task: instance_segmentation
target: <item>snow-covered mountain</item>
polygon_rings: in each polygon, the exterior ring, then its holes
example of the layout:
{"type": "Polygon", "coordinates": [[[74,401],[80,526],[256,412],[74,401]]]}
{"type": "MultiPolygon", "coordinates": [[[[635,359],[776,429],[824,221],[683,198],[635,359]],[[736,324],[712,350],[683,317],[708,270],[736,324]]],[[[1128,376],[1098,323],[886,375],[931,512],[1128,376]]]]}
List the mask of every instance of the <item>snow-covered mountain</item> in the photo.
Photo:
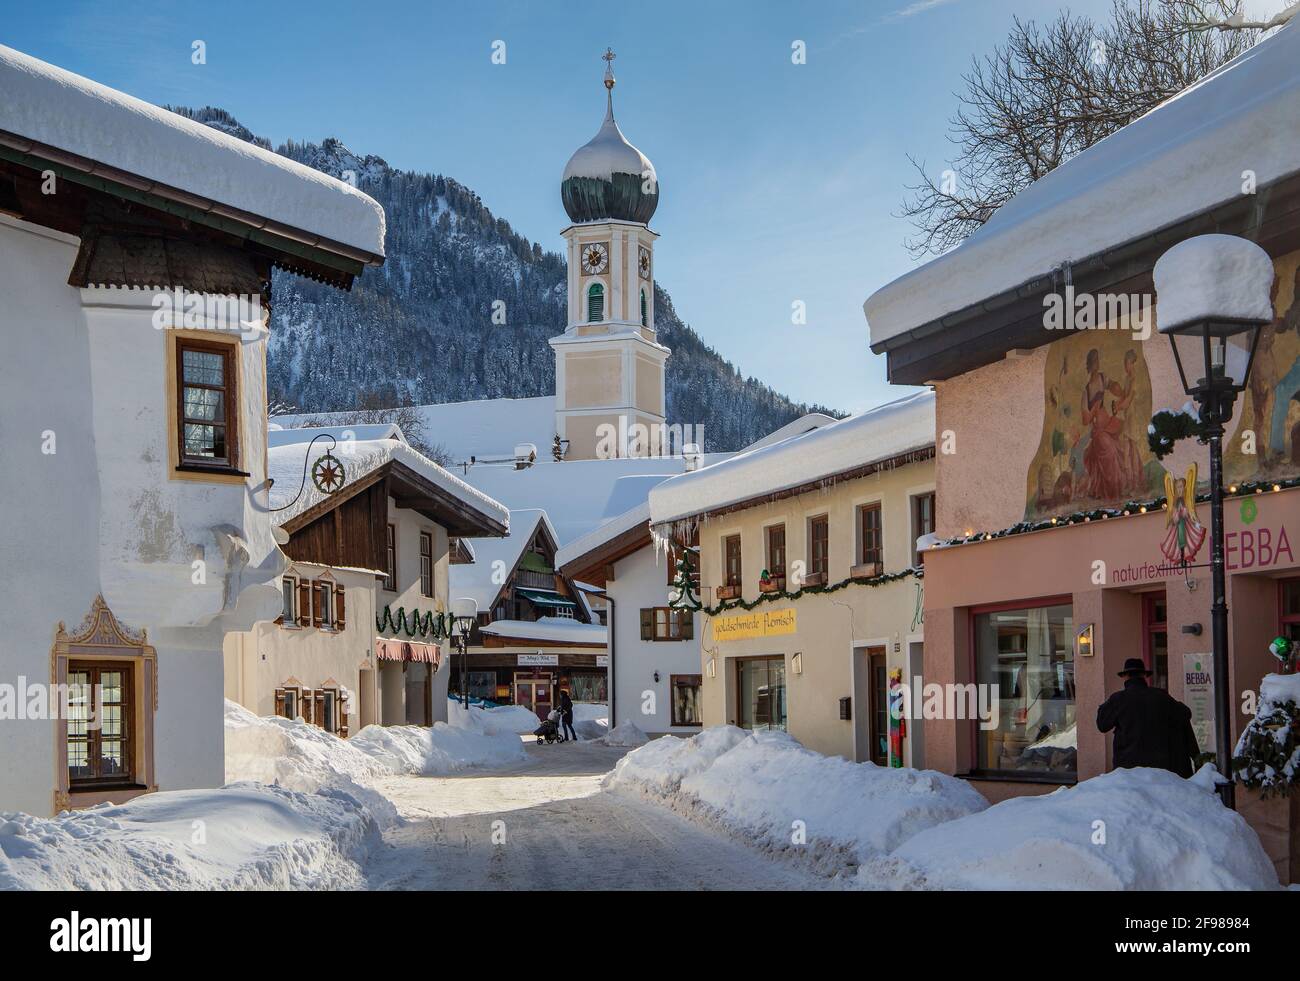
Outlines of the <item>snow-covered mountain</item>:
{"type": "MultiPolygon", "coordinates": [[[[381,157],[357,155],[332,137],[319,144],[288,141],[276,151],[339,178],[351,172],[358,187],[381,203],[387,214],[386,265],[364,271],[349,295],[294,276],[277,274],[273,282],[273,317],[267,382],[272,403],[308,412],[505,397],[530,397],[554,393],[554,358],[546,340],[564,330],[566,277],[564,257],[518,235],[506,220],[493,215],[473,191],[449,177],[392,169],[381,157]],[[507,325],[492,324],[492,302],[505,300],[507,325]]],[[[668,294],[656,283],[656,322],[660,339],[674,351],[667,365],[668,420],[705,426],[709,451],[737,450],[810,410],[827,410],[795,403],[755,379],[744,377],[677,316],[668,294]]],[[[169,108],[240,138],[267,145],[224,110],[169,108]]]]}

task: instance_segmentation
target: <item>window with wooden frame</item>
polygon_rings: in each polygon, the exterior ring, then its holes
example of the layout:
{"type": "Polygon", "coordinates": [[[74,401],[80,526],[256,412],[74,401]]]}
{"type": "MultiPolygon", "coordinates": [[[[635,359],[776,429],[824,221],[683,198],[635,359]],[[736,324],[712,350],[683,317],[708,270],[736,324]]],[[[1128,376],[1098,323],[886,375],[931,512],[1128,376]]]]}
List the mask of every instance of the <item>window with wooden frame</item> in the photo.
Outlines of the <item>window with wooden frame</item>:
{"type": "Polygon", "coordinates": [[[702,688],[702,675],[670,675],[672,726],[702,726],[701,694],[702,688]]]}
{"type": "Polygon", "coordinates": [[[666,565],[666,584],[671,587],[676,587],[680,576],[679,565],[684,557],[687,563],[689,580],[694,591],[698,592],[699,586],[699,562],[698,549],[688,547],[673,543],[668,547],[666,565]]]}
{"type": "Polygon", "coordinates": [[[276,622],[284,626],[297,627],[297,581],[291,576],[284,576],[282,580],[282,613],[276,622]]]}
{"type": "Polygon", "coordinates": [[[924,555],[916,549],[916,539],[935,532],[935,492],[928,492],[912,497],[912,548],[913,564],[918,566],[923,564],[924,555]]]}
{"type": "Polygon", "coordinates": [[[239,405],[236,381],[238,345],[187,338],[178,338],[176,346],[178,470],[239,471],[239,405]]]}
{"type": "Polygon", "coordinates": [[[825,584],[829,569],[829,520],[827,515],[821,515],[809,519],[809,574],[807,578],[808,584],[825,584]]]}
{"type": "Polygon", "coordinates": [[[641,640],[658,642],[679,641],[693,639],[693,611],[670,607],[653,607],[640,609],[641,640]]]}
{"type": "Polygon", "coordinates": [[[318,580],[312,583],[313,603],[313,623],[317,628],[334,629],[334,584],[326,580],[318,580]]]}
{"type": "Polygon", "coordinates": [[[419,536],[421,595],[432,598],[434,594],[433,575],[433,533],[421,531],[419,536]]]}
{"type": "Polygon", "coordinates": [[[301,717],[310,722],[311,708],[311,697],[305,697],[301,685],[287,684],[275,688],[275,715],[291,720],[301,717]]]}
{"type": "Polygon", "coordinates": [[[742,562],[741,535],[726,536],[723,540],[723,585],[738,587],[742,585],[742,562]]]}
{"type": "Polygon", "coordinates": [[[70,791],[105,786],[134,785],[135,711],[132,683],[135,667],[128,663],[97,661],[69,662],[67,673],[68,694],[67,707],[67,762],[70,791]]]}
{"type": "Polygon", "coordinates": [[[859,551],[858,561],[861,566],[883,566],[883,536],[882,513],[880,501],[859,506],[858,511],[859,551]]]}
{"type": "Polygon", "coordinates": [[[385,562],[385,573],[383,579],[383,588],[388,591],[396,591],[397,587],[396,573],[397,567],[396,542],[396,530],[394,524],[390,523],[386,527],[385,562]]]}
{"type": "Polygon", "coordinates": [[[784,581],[786,573],[787,556],[786,549],[786,531],[784,523],[768,526],[765,531],[766,543],[766,568],[772,580],[784,581]]]}
{"type": "Polygon", "coordinates": [[[347,717],[341,691],[336,685],[327,684],[316,692],[319,710],[317,713],[318,725],[327,732],[345,738],[348,734],[347,717]]]}

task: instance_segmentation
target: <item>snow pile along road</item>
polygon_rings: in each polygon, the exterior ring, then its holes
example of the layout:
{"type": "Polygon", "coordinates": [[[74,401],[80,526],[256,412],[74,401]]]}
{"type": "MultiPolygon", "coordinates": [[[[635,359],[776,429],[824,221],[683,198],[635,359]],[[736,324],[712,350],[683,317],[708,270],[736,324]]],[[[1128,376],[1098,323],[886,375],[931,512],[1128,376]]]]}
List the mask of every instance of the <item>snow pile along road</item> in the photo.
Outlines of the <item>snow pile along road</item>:
{"type": "Polygon", "coordinates": [[[498,726],[483,709],[472,706],[467,714],[462,706],[449,706],[449,723],[436,723],[431,727],[409,726],[368,726],[348,741],[358,750],[384,766],[390,774],[448,775],[473,766],[502,766],[526,760],[526,753],[510,718],[505,719],[507,726],[498,726]]]}
{"type": "Polygon", "coordinates": [[[121,806],[105,805],[48,819],[19,813],[0,814],[0,890],[345,889],[363,885],[359,864],[379,840],[379,829],[369,813],[347,798],[332,796],[328,789],[317,796],[264,785],[238,784],[223,789],[163,792],[146,795],[121,806]]]}
{"type": "Polygon", "coordinates": [[[701,818],[779,857],[808,863],[831,875],[887,855],[917,833],[987,808],[987,801],[965,782],[936,772],[878,767],[870,763],[858,764],[808,751],[787,734],[773,731],[748,734],[732,727],[716,727],[685,740],[665,736],[627,755],[603,784],[608,789],[630,789],[664,801],[683,813],[701,818]]]}
{"type": "Polygon", "coordinates": [[[1278,889],[1277,876],[1254,831],[1239,814],[1223,807],[1204,774],[1186,780],[1162,769],[1120,769],[1044,796],[1015,798],[911,837],[894,856],[917,872],[919,888],[1005,890],[1175,890],[1278,889]]]}
{"type": "MultiPolygon", "coordinates": [[[[487,708],[471,705],[468,716],[484,726],[489,726],[521,735],[533,733],[540,724],[540,718],[531,710],[521,705],[506,705],[487,708]]],[[[459,701],[449,697],[448,716],[452,724],[460,724],[465,718],[465,709],[459,701]]]]}
{"type": "Polygon", "coordinates": [[[605,746],[626,748],[644,746],[649,740],[647,735],[631,721],[625,721],[599,738],[599,742],[605,746]]]}

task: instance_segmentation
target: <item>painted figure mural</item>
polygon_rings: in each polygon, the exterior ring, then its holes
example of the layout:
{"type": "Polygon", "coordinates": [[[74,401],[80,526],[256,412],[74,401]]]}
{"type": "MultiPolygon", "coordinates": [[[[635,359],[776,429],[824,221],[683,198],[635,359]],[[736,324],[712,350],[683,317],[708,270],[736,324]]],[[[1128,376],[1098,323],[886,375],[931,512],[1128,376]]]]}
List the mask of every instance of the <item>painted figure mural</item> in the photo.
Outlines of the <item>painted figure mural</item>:
{"type": "Polygon", "coordinates": [[[1136,497],[1156,495],[1164,471],[1147,450],[1145,433],[1151,414],[1151,385],[1141,343],[1125,331],[1089,331],[1065,337],[1050,346],[1045,370],[1044,424],[1042,438],[1028,476],[1026,517],[1031,519],[1082,508],[1112,504],[1136,497]]]}
{"type": "Polygon", "coordinates": [[[1206,529],[1199,520],[1196,507],[1197,465],[1192,462],[1185,477],[1175,478],[1167,471],[1164,478],[1166,499],[1169,503],[1166,512],[1167,533],[1161,545],[1162,552],[1170,564],[1186,565],[1193,562],[1207,534],[1206,529]]]}

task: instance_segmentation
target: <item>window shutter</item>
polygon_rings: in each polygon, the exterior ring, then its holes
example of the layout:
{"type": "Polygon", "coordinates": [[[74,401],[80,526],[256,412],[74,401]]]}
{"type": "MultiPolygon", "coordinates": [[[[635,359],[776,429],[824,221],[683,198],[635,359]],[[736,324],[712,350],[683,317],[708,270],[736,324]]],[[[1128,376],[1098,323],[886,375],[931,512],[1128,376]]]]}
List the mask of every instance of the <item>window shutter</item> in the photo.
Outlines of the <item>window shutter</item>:
{"type": "Polygon", "coordinates": [[[335,625],[341,632],[345,627],[345,587],[340,583],[335,586],[335,625]]]}
{"type": "Polygon", "coordinates": [[[313,581],[311,585],[311,621],[314,626],[319,628],[323,625],[322,610],[322,591],[320,581],[313,581]]]}
{"type": "Polygon", "coordinates": [[[686,641],[694,638],[694,616],[692,612],[688,610],[680,610],[681,622],[681,638],[686,641]]]}
{"type": "Polygon", "coordinates": [[[312,622],[311,616],[312,608],[312,584],[310,580],[303,579],[299,581],[298,590],[298,625],[305,627],[310,626],[312,622]]]}
{"type": "Polygon", "coordinates": [[[325,723],[324,700],[324,689],[318,689],[313,693],[314,709],[314,718],[316,726],[324,728],[325,723]]]}
{"type": "Polygon", "coordinates": [[[277,716],[286,717],[287,713],[286,698],[286,694],[284,688],[276,688],[274,693],[275,703],[275,713],[277,716]]]}
{"type": "Polygon", "coordinates": [[[654,640],[653,609],[649,608],[642,608],[640,611],[640,626],[641,640],[646,641],[654,640]]]}

